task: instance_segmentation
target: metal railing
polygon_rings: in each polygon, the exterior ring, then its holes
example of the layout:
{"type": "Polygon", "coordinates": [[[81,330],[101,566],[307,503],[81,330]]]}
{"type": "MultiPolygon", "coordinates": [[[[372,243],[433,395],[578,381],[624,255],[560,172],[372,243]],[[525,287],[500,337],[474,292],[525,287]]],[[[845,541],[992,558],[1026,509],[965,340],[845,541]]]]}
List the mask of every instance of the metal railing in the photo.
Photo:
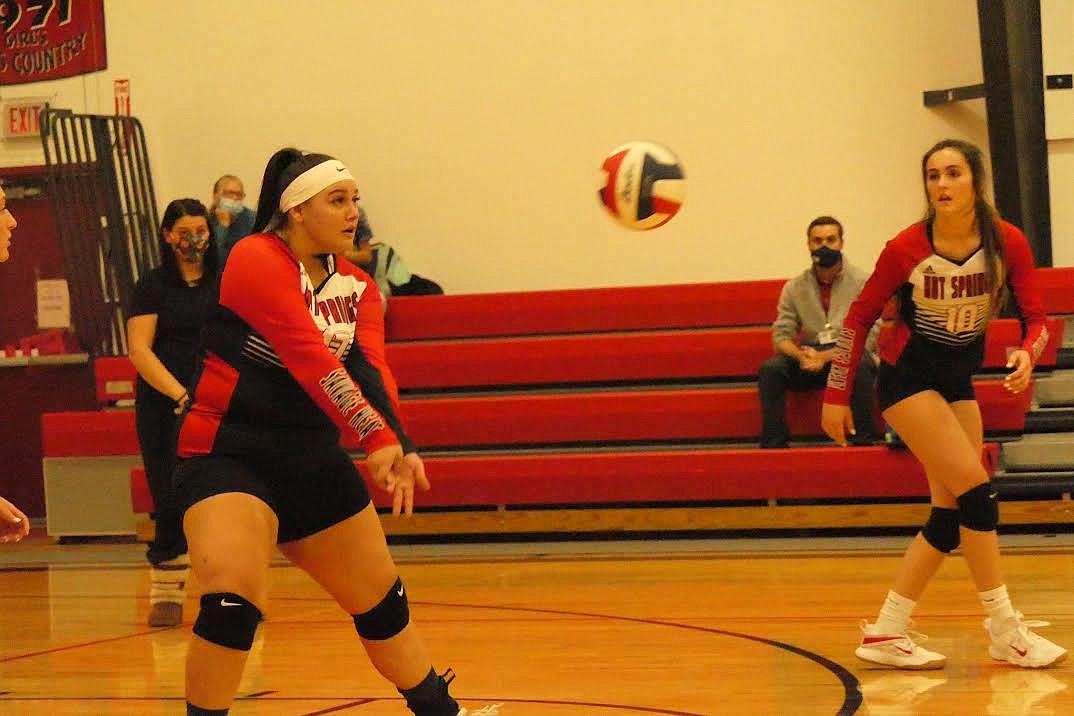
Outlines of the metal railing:
{"type": "Polygon", "coordinates": [[[81,343],[92,357],[126,354],[126,317],[138,279],[160,263],[157,209],[143,127],[136,117],[80,114],[66,110],[46,108],[39,117],[51,199],[71,295],[72,321],[81,343]]]}

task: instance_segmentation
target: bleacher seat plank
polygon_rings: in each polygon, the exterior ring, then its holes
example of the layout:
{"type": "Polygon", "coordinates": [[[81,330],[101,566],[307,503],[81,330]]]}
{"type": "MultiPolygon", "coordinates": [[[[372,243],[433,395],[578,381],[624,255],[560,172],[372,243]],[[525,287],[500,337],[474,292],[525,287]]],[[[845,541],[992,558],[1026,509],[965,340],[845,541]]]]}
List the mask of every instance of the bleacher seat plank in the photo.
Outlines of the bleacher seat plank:
{"type": "MultiPolygon", "coordinates": [[[[425,449],[459,446],[525,445],[606,442],[698,440],[758,440],[762,414],[756,387],[661,390],[580,391],[545,394],[516,394],[445,398],[403,399],[400,411],[412,439],[425,449]]],[[[1032,391],[1013,394],[1003,388],[1002,380],[981,380],[974,383],[986,431],[993,433],[1022,432],[1032,397],[1032,391]]],[[[788,393],[787,422],[794,437],[815,437],[824,435],[820,423],[823,390],[788,393]]]]}
{"type": "Polygon", "coordinates": [[[621,287],[389,298],[386,322],[387,337],[391,341],[508,336],[679,328],[722,327],[770,324],[775,318],[779,296],[786,279],[630,287],[621,287]]]}
{"type": "MultiPolygon", "coordinates": [[[[813,447],[763,451],[752,449],[705,450],[657,450],[643,451],[468,455],[460,457],[431,457],[424,462],[436,489],[415,498],[420,507],[559,505],[794,499],[912,497],[928,496],[927,484],[920,464],[909,451],[875,447],[813,447]]],[[[981,458],[991,474],[998,458],[998,445],[989,443],[981,458]]],[[[391,496],[370,484],[370,491],[378,508],[391,506],[391,496]]],[[[142,467],[131,470],[132,483],[145,480],[142,467]]],[[[364,463],[357,461],[358,468],[364,472],[364,463]]]]}
{"type": "Polygon", "coordinates": [[[1038,269],[1038,284],[1040,288],[1046,312],[1050,314],[1074,314],[1074,267],[1050,267],[1038,269]]]}
{"type": "Polygon", "coordinates": [[[101,406],[121,400],[133,400],[135,396],[135,386],[138,378],[137,373],[129,359],[125,356],[97,357],[93,363],[97,401],[101,406]]]}
{"type": "MultiPolygon", "coordinates": [[[[755,388],[633,391],[587,391],[541,394],[513,394],[443,398],[403,398],[401,412],[411,438],[424,450],[455,448],[500,447],[504,445],[679,441],[684,440],[756,440],[760,429],[760,406],[755,388]]],[[[83,457],[113,455],[140,455],[132,410],[50,412],[42,416],[43,457],[83,457]]],[[[1024,428],[1032,394],[1029,390],[1016,395],[1004,390],[1002,380],[976,380],[974,386],[987,433],[1017,433],[1024,428]]],[[[787,422],[795,437],[822,437],[821,420],[822,390],[787,394],[787,422]]]]}
{"type": "MultiPolygon", "coordinates": [[[[422,450],[467,447],[712,440],[757,440],[760,428],[760,407],[755,387],[660,390],[585,391],[542,394],[515,394],[446,398],[403,398],[401,412],[411,437],[422,450]]],[[[42,417],[43,457],[139,456],[134,410],[51,413],[42,417]]],[[[1016,395],[1004,390],[1001,380],[976,380],[974,384],[987,433],[1021,432],[1025,424],[1025,415],[1030,406],[1031,390],[1016,395]]],[[[795,437],[817,437],[823,434],[819,421],[823,390],[788,393],[788,423],[795,437]]]]}
{"type": "MultiPolygon", "coordinates": [[[[477,387],[684,379],[754,378],[761,363],[773,353],[769,328],[751,328],[594,334],[563,336],[393,343],[387,344],[388,359],[401,390],[477,387]]],[[[94,363],[98,397],[102,404],[132,398],[135,372],[127,357],[99,358],[94,363]]],[[[986,338],[985,368],[998,369],[1005,365],[1007,348],[1020,343],[1021,327],[1016,319],[1004,319],[991,322],[986,338]]],[[[1054,318],[1049,320],[1050,339],[1037,366],[1054,366],[1063,337],[1064,321],[1054,318]]]]}
{"type": "Polygon", "coordinates": [[[99,411],[75,411],[43,414],[41,420],[42,442],[42,454],[43,458],[118,456],[122,455],[139,456],[140,450],[135,427],[134,410],[103,410],[99,411]]]}
{"type": "MultiPolygon", "coordinates": [[[[802,505],[651,507],[617,508],[560,508],[552,510],[465,510],[446,512],[420,512],[410,518],[382,514],[381,521],[386,535],[401,537],[431,537],[451,535],[521,535],[602,533],[681,532],[898,528],[916,529],[928,518],[929,504],[907,503],[802,505]]],[[[1006,501],[1000,503],[1001,526],[1030,525],[1074,525],[1074,503],[1057,501],[1006,501]]],[[[138,538],[148,541],[153,537],[153,523],[141,520],[138,524],[138,538]]]]}
{"type": "MultiPolygon", "coordinates": [[[[512,386],[632,381],[754,378],[761,363],[773,354],[769,328],[739,328],[677,331],[664,331],[519,338],[483,339],[468,341],[435,341],[387,344],[388,361],[401,389],[442,389],[481,386],[512,386]]],[[[993,320],[986,335],[985,368],[1001,369],[1007,362],[1007,348],[1020,344],[1021,326],[1016,319],[993,320]]],[[[1064,327],[1063,320],[1049,319],[1050,339],[1037,365],[1054,366],[1064,327]]]]}
{"type": "MultiPolygon", "coordinates": [[[[471,511],[420,513],[410,518],[382,515],[382,525],[389,536],[419,536],[481,534],[628,533],[637,532],[711,531],[903,528],[917,528],[927,520],[930,507],[924,503],[882,503],[870,504],[730,506],[710,507],[705,506],[583,509],[471,511]]],[[[1074,504],[1052,501],[1012,501],[1000,503],[1001,526],[1032,525],[1074,525],[1074,504]]]]}
{"type": "MultiPolygon", "coordinates": [[[[764,451],[755,449],[677,450],[479,455],[428,458],[425,465],[437,489],[419,496],[417,504],[432,507],[480,505],[575,504],[587,503],[832,498],[917,497],[929,494],[921,466],[909,451],[875,447],[811,447],[764,451]]],[[[998,457],[998,445],[989,443],[982,458],[991,473],[998,457]]],[[[375,489],[375,503],[388,507],[391,497],[375,489]]]]}

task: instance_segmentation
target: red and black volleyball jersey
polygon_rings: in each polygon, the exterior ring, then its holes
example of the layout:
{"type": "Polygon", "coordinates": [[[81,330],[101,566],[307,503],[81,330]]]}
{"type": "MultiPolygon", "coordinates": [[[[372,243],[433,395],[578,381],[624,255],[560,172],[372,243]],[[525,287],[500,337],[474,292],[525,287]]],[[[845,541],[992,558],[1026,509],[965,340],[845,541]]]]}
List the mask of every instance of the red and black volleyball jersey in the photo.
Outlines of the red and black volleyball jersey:
{"type": "Polygon", "coordinates": [[[305,270],[283,241],[271,233],[249,236],[234,247],[219,282],[217,300],[210,305],[202,337],[203,361],[190,412],[186,415],[179,435],[178,454],[182,457],[211,453],[234,454],[304,443],[310,446],[338,443],[341,433],[368,452],[399,442],[410,449],[397,417],[398,393],[385,359],[381,300],[374,281],[347,260],[326,256],[329,275],[320,286],[314,286],[305,270]]]}
{"type": "MultiPolygon", "coordinates": [[[[927,221],[906,228],[886,245],[871,276],[849,311],[843,326],[829,377],[825,402],[847,405],[856,369],[869,329],[883,311],[886,319],[878,343],[881,360],[894,366],[911,340],[921,346],[932,361],[949,365],[960,360],[975,363],[966,366],[971,372],[979,367],[983,351],[984,334],[991,316],[991,294],[984,250],[980,249],[963,261],[954,261],[935,253],[927,221]]],[[[1005,256],[1005,279],[1026,327],[1022,345],[1036,362],[1047,343],[1048,336],[1042,302],[1037,288],[1032,254],[1024,234],[1014,226],[1002,220],[997,220],[1005,256]]]]}

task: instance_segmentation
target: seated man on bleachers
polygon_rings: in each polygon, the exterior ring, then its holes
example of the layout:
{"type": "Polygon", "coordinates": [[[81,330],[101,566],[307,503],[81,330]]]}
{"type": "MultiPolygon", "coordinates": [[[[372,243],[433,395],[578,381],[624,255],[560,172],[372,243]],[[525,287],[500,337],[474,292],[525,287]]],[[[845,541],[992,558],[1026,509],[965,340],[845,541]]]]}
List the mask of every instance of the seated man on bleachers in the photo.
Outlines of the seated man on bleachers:
{"type": "MultiPolygon", "coordinates": [[[[842,224],[832,216],[820,216],[812,221],[807,228],[807,245],[812,258],[812,266],[786,283],[779,298],[778,315],[773,325],[773,343],[777,354],[760,365],[758,382],[762,413],[760,448],[782,448],[787,446],[790,436],[785,415],[787,390],[819,389],[826,385],[837,338],[849,308],[862,289],[869,274],[844,261],[842,254],[844,241],[842,224]]],[[[872,442],[874,430],[873,406],[874,400],[876,328],[870,335],[855,382],[851,402],[856,433],[852,441],[859,444],[872,442]]]]}

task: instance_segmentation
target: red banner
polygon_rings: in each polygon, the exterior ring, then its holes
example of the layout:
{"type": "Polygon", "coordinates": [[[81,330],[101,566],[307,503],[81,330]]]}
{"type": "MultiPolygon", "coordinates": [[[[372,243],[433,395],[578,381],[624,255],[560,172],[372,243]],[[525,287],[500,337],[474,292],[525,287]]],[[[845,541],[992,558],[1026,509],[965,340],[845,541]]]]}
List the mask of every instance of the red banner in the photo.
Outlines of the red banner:
{"type": "Polygon", "coordinates": [[[4,86],[64,78],[106,69],[107,65],[105,37],[103,0],[0,0],[0,86],[4,86]]]}

